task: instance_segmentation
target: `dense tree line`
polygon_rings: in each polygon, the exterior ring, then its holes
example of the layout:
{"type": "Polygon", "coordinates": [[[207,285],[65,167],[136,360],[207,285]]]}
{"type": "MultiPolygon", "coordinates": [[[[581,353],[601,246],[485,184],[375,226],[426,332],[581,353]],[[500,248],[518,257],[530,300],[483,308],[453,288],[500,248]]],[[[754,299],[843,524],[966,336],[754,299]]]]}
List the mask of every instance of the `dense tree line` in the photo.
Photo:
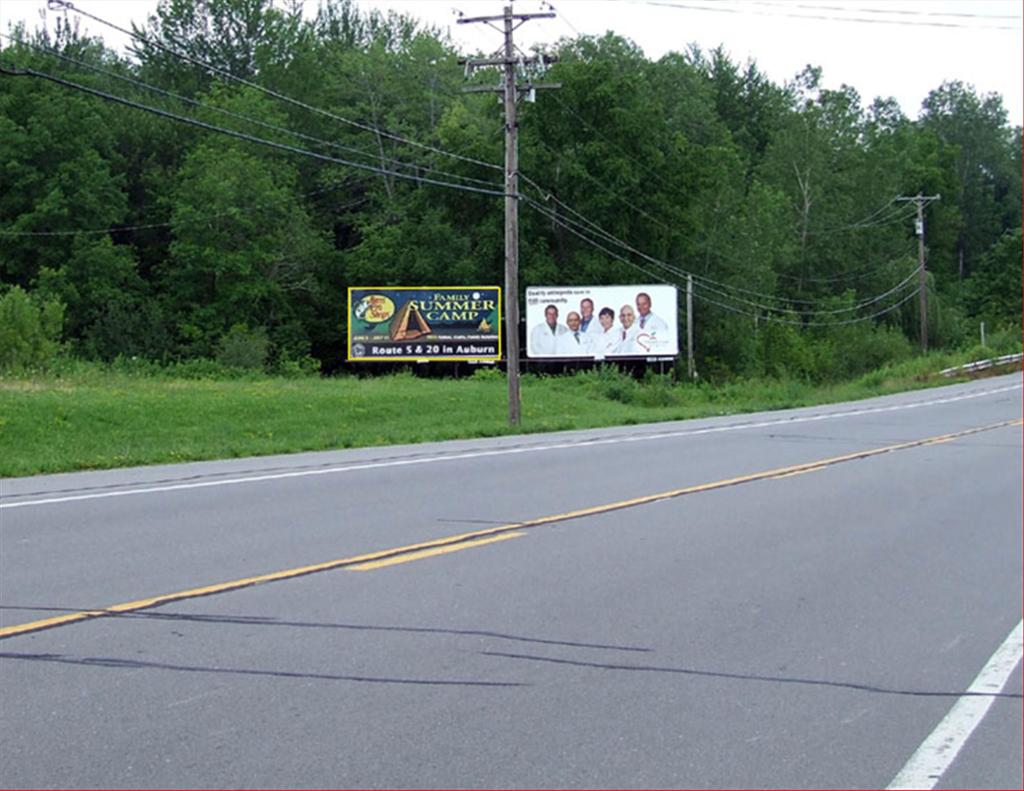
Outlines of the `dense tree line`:
{"type": "MultiPolygon", "coordinates": [[[[466,76],[446,36],[407,17],[360,12],[349,0],[324,1],[312,19],[301,15],[301,0],[163,0],[124,58],[66,21],[52,34],[20,30],[4,40],[0,62],[0,296],[34,303],[77,356],[107,360],[126,355],[165,361],[214,356],[250,341],[275,366],[320,364],[333,371],[343,360],[347,285],[501,284],[503,278],[502,115],[493,95],[465,93],[466,76]],[[238,134],[231,136],[113,101],[26,72],[44,74],[238,134]]],[[[735,64],[722,52],[687,47],[652,62],[630,41],[610,35],[560,40],[547,78],[563,86],[521,107],[522,239],[521,285],[685,282],[686,272],[695,276],[698,368],[709,375],[843,376],[909,352],[918,327],[913,206],[894,197],[942,194],[927,207],[929,334],[934,346],[966,345],[980,324],[1019,330],[1021,315],[1021,129],[1009,127],[1001,99],[949,81],[927,95],[919,119],[910,120],[891,98],[865,104],[854,88],[822,89],[820,70],[810,67],[784,85],[773,84],[753,63],[735,64]]],[[[472,81],[496,80],[481,71],[472,81]]]]}

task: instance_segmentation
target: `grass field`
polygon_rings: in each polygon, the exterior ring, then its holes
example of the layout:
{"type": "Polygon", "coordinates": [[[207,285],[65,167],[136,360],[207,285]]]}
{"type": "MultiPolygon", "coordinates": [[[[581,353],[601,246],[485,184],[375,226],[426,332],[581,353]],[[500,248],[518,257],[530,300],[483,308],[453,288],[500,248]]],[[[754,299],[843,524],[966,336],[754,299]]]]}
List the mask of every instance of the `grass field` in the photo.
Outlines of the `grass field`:
{"type": "MultiPolygon", "coordinates": [[[[0,377],[0,478],[66,471],[502,435],[515,432],[507,426],[507,388],[503,375],[491,369],[461,380],[420,378],[409,373],[377,377],[186,379],[149,372],[139,374],[80,364],[57,373],[0,377]]],[[[558,377],[525,376],[522,383],[522,433],[527,433],[667,421],[829,403],[948,383],[952,380],[935,375],[940,369],[966,360],[936,354],[873,373],[849,384],[818,387],[795,381],[744,381],[720,385],[672,384],[667,378],[653,377],[639,383],[611,368],[558,377]]]]}

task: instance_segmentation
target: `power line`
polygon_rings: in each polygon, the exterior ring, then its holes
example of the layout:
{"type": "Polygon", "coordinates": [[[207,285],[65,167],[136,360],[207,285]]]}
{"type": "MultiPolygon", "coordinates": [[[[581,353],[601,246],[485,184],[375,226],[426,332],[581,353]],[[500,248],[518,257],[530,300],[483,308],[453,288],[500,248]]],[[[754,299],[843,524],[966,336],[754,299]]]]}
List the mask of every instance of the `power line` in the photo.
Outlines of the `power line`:
{"type": "Polygon", "coordinates": [[[331,141],[254,118],[219,106],[207,104],[128,76],[118,74],[90,63],[76,59],[50,48],[42,47],[26,42],[21,42],[11,36],[0,33],[0,37],[19,43],[34,50],[146,90],[177,100],[194,107],[210,111],[267,129],[331,148],[356,154],[375,160],[383,160],[391,165],[422,170],[466,182],[479,184],[498,190],[500,185],[484,180],[440,170],[429,165],[414,162],[410,163],[393,157],[386,157],[377,153],[331,141]]]}
{"type": "MultiPolygon", "coordinates": [[[[873,274],[877,274],[879,268],[872,263],[863,267],[842,272],[832,276],[821,277],[796,275],[780,272],[774,273],[777,278],[805,283],[822,284],[857,281],[866,279],[873,274]]],[[[889,257],[894,260],[899,256],[894,252],[889,257]]]]}
{"type": "MultiPolygon", "coordinates": [[[[854,312],[882,301],[888,297],[902,290],[918,276],[916,268],[912,273],[887,291],[874,296],[854,305],[846,307],[833,309],[811,309],[807,311],[816,314],[836,315],[844,313],[854,312]]],[[[701,286],[721,296],[752,307],[768,310],[774,310],[779,309],[772,306],[733,296],[704,282],[701,286]]],[[[801,302],[805,304],[817,304],[810,302],[795,300],[787,300],[793,302],[801,302]]]]}
{"type": "Polygon", "coordinates": [[[464,191],[501,197],[506,197],[506,192],[451,183],[426,177],[406,174],[323,154],[294,146],[268,140],[221,127],[137,102],[32,69],[11,70],[0,66],[0,73],[10,76],[28,76],[42,79],[110,101],[210,131],[216,132],[267,147],[357,169],[384,175],[389,175],[406,180],[464,191]]]}
{"type": "MultiPolygon", "coordinates": [[[[169,221],[165,222],[128,225],[112,224],[105,228],[59,231],[13,231],[0,229],[0,236],[16,238],[25,237],[35,238],[101,235],[179,226],[179,223],[169,221]]],[[[253,207],[230,210],[201,215],[187,226],[195,227],[218,218],[239,213],[250,214],[272,206],[337,190],[366,180],[369,176],[362,176],[357,179],[274,201],[265,202],[253,207]]],[[[350,208],[365,202],[367,198],[361,198],[356,200],[337,205],[332,208],[338,211],[350,208]]]]}
{"type": "Polygon", "coordinates": [[[697,298],[728,311],[751,318],[802,327],[832,327],[847,326],[873,320],[890,313],[901,307],[918,295],[920,288],[916,289],[892,305],[867,316],[832,322],[821,322],[783,319],[769,315],[753,313],[735,308],[704,296],[700,291],[696,293],[697,298]]]}
{"type": "MultiPolygon", "coordinates": [[[[123,104],[141,109],[171,118],[183,122],[198,126],[209,130],[216,131],[260,144],[269,146],[317,158],[328,161],[336,162],[342,164],[370,171],[372,172],[383,173],[422,182],[437,184],[454,188],[460,188],[459,186],[448,183],[439,182],[435,180],[418,177],[411,177],[389,171],[387,171],[360,163],[349,162],[338,158],[324,156],[311,151],[281,144],[277,144],[263,139],[225,129],[209,124],[170,113],[154,108],[124,99],[123,97],[119,97],[99,91],[85,87],[69,81],[63,80],[41,72],[37,72],[30,70],[23,73],[33,76],[44,78],[69,87],[87,92],[97,96],[123,104]]],[[[609,234],[603,232],[609,239],[613,240],[620,245],[632,251],[637,254],[645,255],[630,247],[620,240],[617,240],[609,234]]],[[[231,78],[243,83],[268,92],[272,95],[281,96],[273,92],[254,85],[240,78],[231,78]]],[[[470,188],[461,188],[469,191],[484,192],[488,194],[502,195],[506,193],[500,193],[489,190],[477,190],[470,188]]],[[[650,259],[649,255],[645,257],[662,266],[672,270],[675,269],[668,265],[663,262],[659,262],[655,259],[650,259]]],[[[188,56],[183,56],[170,50],[167,50],[189,61],[196,62],[196,60],[191,58],[188,56]]],[[[700,276],[696,276],[706,283],[716,283],[716,281],[700,276]]],[[[781,300],[782,298],[772,295],[762,294],[765,298],[781,300]]],[[[284,130],[279,127],[274,127],[280,131],[284,131],[290,134],[302,134],[300,133],[296,133],[291,130],[284,130]]],[[[206,67],[225,74],[228,76],[226,72],[222,72],[214,67],[210,67],[206,63],[206,67]]],[[[380,132],[381,130],[369,127],[360,127],[369,129],[372,131],[380,132]]],[[[556,222],[564,227],[568,227],[562,222],[555,217],[556,222]]],[[[725,284],[716,284],[721,286],[724,288],[736,288],[725,284]]],[[[768,306],[758,305],[760,307],[767,307],[770,309],[777,310],[777,308],[768,306]]],[[[722,292],[718,292],[728,297],[734,299],[736,298],[722,292]]],[[[304,103],[298,102],[299,106],[310,107],[304,103]]],[[[643,211],[632,205],[630,207],[637,211],[643,211]]],[[[647,215],[651,220],[658,221],[654,217],[647,215]]],[[[401,137],[403,141],[411,143],[415,141],[409,141],[401,137]]],[[[241,116],[251,121],[255,121],[255,119],[249,119],[245,116],[241,116]]],[[[68,3],[62,3],[69,7],[73,7],[68,3]]],[[[161,45],[156,45],[163,49],[168,49],[161,45]]],[[[284,98],[289,101],[296,102],[296,100],[290,100],[285,97],[284,98]]],[[[322,143],[326,143],[326,141],[318,141],[322,143]]],[[[683,270],[673,270],[678,272],[683,270]]],[[[477,160],[469,160],[473,161],[480,162],[477,160]]],[[[445,154],[450,152],[441,152],[445,154]]],[[[348,119],[340,119],[344,121],[348,119]]],[[[318,140],[317,138],[313,138],[314,140],[318,140]]],[[[484,165],[488,163],[480,163],[484,165]]],[[[755,294],[758,292],[750,292],[755,294]]],[[[809,302],[806,304],[814,304],[809,302]]],[[[756,303],[748,303],[752,305],[756,303]]],[[[613,196],[616,193],[612,192],[613,196]]],[[[317,108],[310,108],[315,110],[317,108]]],[[[870,304],[871,300],[870,302],[864,304],[870,304]]],[[[87,16],[92,16],[87,14],[87,16]]]]}
{"type": "MultiPolygon", "coordinates": [[[[703,285],[725,297],[766,309],[778,309],[773,306],[754,302],[735,296],[731,292],[743,293],[769,300],[786,303],[791,306],[796,305],[814,306],[820,304],[821,300],[806,300],[764,293],[720,282],[706,276],[697,274],[672,265],[648,255],[613,235],[571,207],[549,194],[547,198],[554,201],[567,211],[579,218],[583,222],[567,221],[579,228],[587,226],[591,233],[595,233],[606,241],[642,258],[679,276],[692,276],[703,285]]],[[[852,309],[858,309],[878,300],[871,299],[852,309]]],[[[814,312],[831,312],[833,311],[810,308],[814,312]]],[[[530,197],[524,196],[527,201],[536,204],[530,197]]],[[[841,309],[834,312],[848,312],[849,309],[841,309]]],[[[536,186],[534,181],[523,178],[536,186]]],[[[558,223],[563,227],[568,227],[563,223],[558,223]]]]}
{"type": "MultiPolygon", "coordinates": [[[[617,239],[534,181],[523,174],[523,180],[542,193],[546,201],[552,201],[570,213],[580,218],[584,224],[591,226],[596,232],[619,245],[628,248],[627,244],[617,239]]],[[[877,272],[877,267],[872,265],[861,269],[831,277],[801,277],[774,272],[774,276],[806,282],[836,282],[852,279],[853,275],[870,272],[877,272]]],[[[693,274],[693,276],[721,287],[770,299],[784,300],[791,303],[817,304],[817,302],[766,294],[718,282],[702,275],[693,274]]],[[[584,171],[584,175],[588,176],[627,206],[642,214],[675,235],[675,230],[666,225],[629,202],[584,171]]],[[[912,216],[912,212],[902,219],[912,216]]],[[[887,206],[893,203],[892,199],[887,206]]]]}
{"type": "Polygon", "coordinates": [[[954,22],[945,22],[921,20],[917,21],[847,16],[839,16],[819,14],[798,14],[794,13],[761,11],[749,8],[731,8],[718,5],[710,6],[689,3],[671,2],[664,0],[643,0],[647,5],[684,10],[707,11],[719,13],[744,14],[753,14],[762,16],[836,22],[850,22],[870,24],[895,25],[918,27],[932,27],[958,29],[988,29],[1014,31],[1019,32],[1019,28],[1005,25],[970,25],[954,22]]]}
{"type": "Polygon", "coordinates": [[[903,221],[914,215],[912,210],[909,214],[906,207],[895,206],[895,197],[879,209],[861,220],[848,224],[825,229],[807,231],[807,235],[818,235],[829,234],[880,226],[903,221]]]}
{"type": "MultiPolygon", "coordinates": [[[[791,312],[791,308],[780,307],[753,302],[737,297],[707,284],[716,282],[691,273],[648,255],[616,239],[603,231],[606,240],[616,244],[651,263],[677,276],[691,276],[702,281],[702,287],[722,297],[770,312],[791,312]]],[[[562,219],[554,212],[533,199],[526,197],[526,201],[537,211],[559,225],[606,254],[633,267],[650,276],[662,281],[666,279],[596,242],[579,229],[582,225],[562,219]]],[[[835,315],[852,312],[878,303],[902,290],[917,274],[916,270],[909,277],[888,291],[873,297],[855,305],[837,309],[812,309],[805,312],[817,315],[835,315]]],[[[806,321],[794,322],[806,326],[813,324],[817,326],[837,326],[851,322],[848,320],[833,322],[810,322],[806,321]]],[[[752,316],[762,314],[747,312],[752,316]]],[[[785,299],[777,297],[770,297],[776,299],[785,299]]]]}
{"type": "MultiPolygon", "coordinates": [[[[584,178],[599,187],[614,198],[620,203],[674,235],[678,235],[678,231],[663,221],[633,203],[589,173],[585,167],[581,167],[580,171],[584,178]]],[[[550,190],[543,187],[528,177],[522,176],[524,181],[557,202],[561,203],[550,190]]],[[[540,145],[552,154],[559,155],[542,140],[539,140],[540,145]]]]}
{"type": "Polygon", "coordinates": [[[377,127],[352,120],[265,87],[233,74],[212,64],[149,39],[135,31],[130,31],[102,18],[78,8],[67,0],[49,0],[51,5],[65,8],[133,38],[144,44],[155,48],[200,67],[225,78],[239,83],[297,107],[332,119],[395,141],[407,144],[445,156],[497,170],[503,170],[500,166],[428,145],[388,132],[377,127]]]}
{"type": "Polygon", "coordinates": [[[549,10],[558,14],[558,18],[566,24],[578,37],[582,37],[584,35],[569,19],[564,12],[558,9],[547,0],[542,1],[542,7],[546,6],[549,10]]]}
{"type": "Polygon", "coordinates": [[[664,182],[662,174],[650,168],[646,163],[637,159],[629,152],[617,143],[613,141],[578,112],[559,97],[555,97],[560,105],[583,123],[589,129],[614,147],[636,166],[645,172],[664,187],[672,192],[677,192],[677,188],[664,182]]]}
{"type": "MultiPolygon", "coordinates": [[[[729,311],[750,317],[773,322],[803,327],[832,327],[845,326],[870,321],[892,312],[917,295],[918,288],[894,304],[867,316],[834,321],[821,321],[779,318],[770,312],[764,313],[747,311],[717,301],[698,293],[698,298],[729,311]]],[[[675,285],[682,286],[678,282],[659,275],[595,241],[565,222],[555,213],[531,199],[526,201],[536,210],[592,246],[609,256],[643,273],[659,282],[670,282],[675,285]]],[[[675,268],[651,258],[654,263],[659,264],[671,270],[675,268]]],[[[778,308],[771,308],[777,312],[793,312],[778,308]]]]}
{"type": "MultiPolygon", "coordinates": [[[[913,210],[907,212],[903,207],[894,207],[895,199],[890,199],[887,203],[863,219],[847,225],[822,230],[808,231],[808,235],[816,235],[857,230],[904,221],[913,215],[913,210]],[[894,208],[885,216],[880,218],[890,207],[894,208]]],[[[664,182],[661,175],[649,169],[647,165],[637,160],[605,135],[555,94],[555,98],[562,107],[576,117],[592,131],[614,146],[639,168],[646,171],[671,192],[677,193],[677,190],[664,182]]],[[[617,199],[624,205],[666,230],[674,236],[678,236],[677,230],[629,201],[582,168],[583,176],[617,199]]],[[[572,212],[573,210],[535,182],[523,175],[525,181],[544,193],[550,199],[572,212]]],[[[809,282],[830,282],[848,278],[844,275],[836,278],[802,278],[809,282]]],[[[552,155],[559,156],[543,139],[537,142],[552,155]]]]}
{"type": "Polygon", "coordinates": [[[850,7],[804,4],[785,2],[772,2],[768,0],[750,0],[756,5],[775,7],[793,7],[811,10],[831,10],[846,13],[866,13],[884,15],[939,17],[992,19],[1000,19],[1021,20],[1020,15],[986,14],[939,11],[912,11],[888,8],[850,7]]]}

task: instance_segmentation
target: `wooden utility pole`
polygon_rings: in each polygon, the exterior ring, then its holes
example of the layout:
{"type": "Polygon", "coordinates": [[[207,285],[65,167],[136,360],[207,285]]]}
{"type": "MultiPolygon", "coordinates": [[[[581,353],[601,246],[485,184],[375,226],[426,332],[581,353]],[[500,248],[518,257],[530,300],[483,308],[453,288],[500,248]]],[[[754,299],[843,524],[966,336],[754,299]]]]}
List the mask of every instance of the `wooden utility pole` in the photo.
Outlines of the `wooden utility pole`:
{"type": "Polygon", "coordinates": [[[503,71],[502,83],[497,86],[470,86],[462,89],[467,92],[495,92],[503,95],[505,115],[505,274],[504,292],[509,422],[513,427],[520,424],[520,368],[518,278],[518,199],[517,101],[524,94],[532,101],[537,89],[559,88],[560,84],[517,84],[516,67],[554,62],[555,57],[516,57],[513,35],[514,30],[527,20],[538,18],[553,18],[555,13],[514,14],[511,5],[505,7],[503,15],[457,19],[458,24],[503,21],[505,38],[501,57],[478,60],[459,60],[469,70],[482,67],[501,67],[503,71]]]}
{"type": "Polygon", "coordinates": [[[687,365],[688,379],[692,382],[695,378],[695,369],[693,349],[693,285],[692,274],[687,274],[686,308],[687,318],[687,365]]]}
{"type": "Polygon", "coordinates": [[[922,353],[928,350],[926,272],[923,210],[925,203],[941,199],[941,195],[924,196],[919,192],[917,196],[907,197],[902,196],[895,199],[899,201],[911,201],[916,203],[917,211],[915,228],[918,239],[919,267],[919,305],[920,341],[922,353]]]}

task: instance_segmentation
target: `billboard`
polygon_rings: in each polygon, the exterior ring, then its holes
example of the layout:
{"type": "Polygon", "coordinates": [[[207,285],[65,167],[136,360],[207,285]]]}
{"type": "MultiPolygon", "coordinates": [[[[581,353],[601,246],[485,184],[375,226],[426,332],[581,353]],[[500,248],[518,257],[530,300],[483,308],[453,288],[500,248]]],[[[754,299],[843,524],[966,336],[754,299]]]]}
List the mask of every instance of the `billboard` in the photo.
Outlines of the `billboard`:
{"type": "Polygon", "coordinates": [[[443,286],[439,287],[352,287],[348,289],[348,361],[482,360],[496,361],[501,359],[501,288],[492,286],[484,287],[443,286]]]}
{"type": "Polygon", "coordinates": [[[632,285],[626,286],[532,287],[526,291],[526,308],[527,356],[531,358],[563,358],[608,359],[635,358],[666,359],[678,356],[678,327],[677,288],[667,285],[632,285]]]}

